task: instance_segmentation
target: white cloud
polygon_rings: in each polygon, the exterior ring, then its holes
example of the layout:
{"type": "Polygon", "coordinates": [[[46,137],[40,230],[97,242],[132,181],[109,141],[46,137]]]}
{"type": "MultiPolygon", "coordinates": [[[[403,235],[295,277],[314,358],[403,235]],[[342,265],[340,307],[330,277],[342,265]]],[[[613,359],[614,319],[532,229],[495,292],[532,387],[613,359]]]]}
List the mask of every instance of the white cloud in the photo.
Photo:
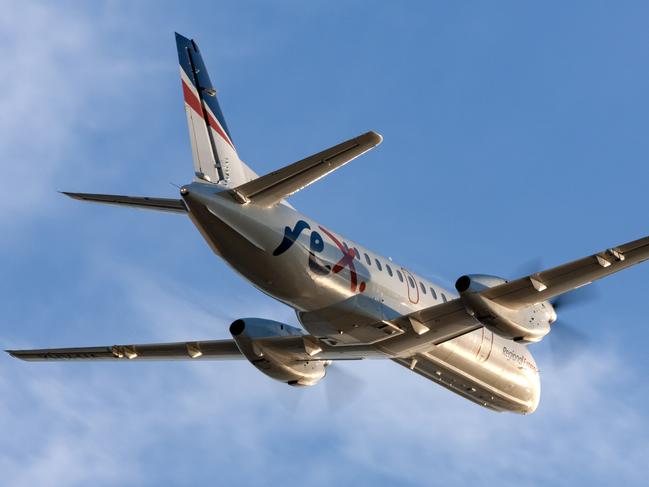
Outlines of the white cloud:
{"type": "MultiPolygon", "coordinates": [[[[0,469],[3,485],[185,485],[189,483],[335,485],[392,484],[573,484],[578,482],[642,484],[649,475],[649,425],[640,399],[629,395],[637,384],[645,384],[616,351],[591,350],[562,370],[545,370],[540,411],[528,418],[485,411],[390,362],[342,364],[342,368],[367,379],[367,385],[356,395],[338,392],[338,401],[352,403],[329,412],[322,386],[300,392],[272,382],[247,363],[67,364],[28,364],[0,357],[0,469]]],[[[69,8],[64,11],[49,3],[7,2],[0,18],[0,49],[7,72],[0,93],[0,158],[2,225],[8,225],[15,217],[39,215],[42,203],[54,196],[52,179],[72,165],[80,171],[78,129],[103,122],[87,115],[88,107],[99,92],[104,98],[124,87],[138,72],[128,57],[115,58],[107,53],[108,34],[102,30],[102,22],[69,8]],[[20,200],[11,190],[20,184],[20,200]],[[91,69],[82,61],[92,56],[91,69]]],[[[234,296],[225,285],[203,288],[137,267],[137,258],[118,266],[106,255],[92,257],[89,270],[121,289],[122,300],[92,325],[106,328],[127,322],[153,340],[180,340],[227,336],[227,326],[234,317],[254,315],[294,322],[291,310],[259,300],[253,289],[244,297],[234,296]]],[[[93,317],[94,307],[70,301],[84,317],[93,317]]],[[[12,331],[5,344],[22,336],[12,331]]],[[[108,14],[120,15],[117,7],[108,14]]]]}
{"type": "MultiPolygon", "coordinates": [[[[116,54],[108,50],[110,33],[106,25],[114,18],[91,19],[78,8],[63,8],[52,2],[10,2],[3,2],[0,20],[0,52],[5,68],[0,91],[0,164],[2,224],[15,223],[31,213],[44,214],[52,211],[51,200],[56,197],[56,177],[58,172],[64,169],[70,179],[75,171],[88,171],[82,164],[84,143],[82,129],[102,124],[101,100],[108,98],[136,76],[135,64],[127,53],[116,54]]],[[[95,166],[94,173],[102,169],[95,166]]]]}
{"type": "MultiPolygon", "coordinates": [[[[632,388],[636,377],[614,352],[589,351],[561,370],[546,369],[541,410],[527,417],[487,412],[390,362],[342,363],[343,368],[366,379],[366,385],[356,397],[339,390],[338,401],[353,400],[347,407],[328,411],[322,385],[301,392],[273,383],[245,362],[238,363],[78,364],[27,364],[6,360],[0,380],[0,427],[5,433],[0,443],[0,468],[9,485],[60,485],[60,475],[73,470],[65,485],[120,483],[124,485],[155,484],[165,478],[172,484],[189,471],[191,462],[182,451],[192,452],[202,467],[191,476],[195,482],[217,477],[230,485],[244,474],[249,485],[282,482],[296,485],[293,466],[306,474],[311,485],[357,485],[381,479],[386,483],[428,484],[432,480],[450,485],[479,484],[569,484],[585,479],[596,485],[618,478],[628,484],[641,484],[649,470],[643,459],[649,455],[649,424],[636,403],[628,402],[622,393],[632,388]],[[299,396],[293,411],[281,401],[299,396]],[[163,444],[159,457],[148,453],[163,444]]],[[[203,291],[181,289],[172,281],[134,268],[106,265],[97,272],[118,283],[129,298],[104,320],[109,322],[125,312],[134,312],[144,331],[157,339],[182,339],[227,327],[228,319],[255,302],[238,302],[223,291],[228,303],[221,316],[205,309],[203,291]]],[[[259,316],[281,318],[282,306],[258,311],[259,316]]]]}

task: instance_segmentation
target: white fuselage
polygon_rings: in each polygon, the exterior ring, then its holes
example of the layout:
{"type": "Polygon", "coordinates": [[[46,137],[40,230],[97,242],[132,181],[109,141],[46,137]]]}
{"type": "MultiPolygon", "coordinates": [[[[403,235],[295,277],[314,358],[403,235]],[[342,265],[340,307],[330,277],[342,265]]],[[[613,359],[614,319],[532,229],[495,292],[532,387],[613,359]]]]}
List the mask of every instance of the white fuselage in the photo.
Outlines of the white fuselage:
{"type": "MultiPolygon", "coordinates": [[[[181,193],[190,211],[190,217],[215,252],[226,260],[234,269],[262,291],[295,309],[302,324],[310,334],[332,345],[341,345],[359,343],[349,322],[377,322],[384,321],[457,298],[457,294],[438,285],[353,241],[343,237],[283,204],[270,208],[238,204],[226,193],[212,185],[193,183],[184,187],[181,193]],[[333,318],[325,320],[311,319],[311,315],[323,312],[333,318]]],[[[527,413],[535,410],[540,397],[540,383],[536,365],[526,346],[482,328],[437,346],[432,346],[411,333],[376,343],[377,356],[387,356],[404,365],[415,353],[422,354],[439,368],[430,378],[459,394],[492,409],[527,413]],[[472,397],[472,391],[483,390],[481,397],[472,397]]]]}

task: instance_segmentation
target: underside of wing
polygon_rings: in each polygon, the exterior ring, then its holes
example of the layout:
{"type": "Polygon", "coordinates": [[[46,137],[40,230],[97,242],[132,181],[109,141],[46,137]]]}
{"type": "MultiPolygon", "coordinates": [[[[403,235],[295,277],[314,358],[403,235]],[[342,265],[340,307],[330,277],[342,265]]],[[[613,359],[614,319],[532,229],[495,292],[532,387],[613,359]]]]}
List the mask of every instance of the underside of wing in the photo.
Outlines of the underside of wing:
{"type": "Polygon", "coordinates": [[[545,301],[642,262],[649,259],[649,236],[592,255],[578,260],[490,288],[480,293],[484,297],[512,309],[518,309],[545,301]]]}
{"type": "MultiPolygon", "coordinates": [[[[245,359],[234,339],[146,344],[134,344],[124,345],[17,350],[6,350],[9,354],[16,358],[27,361],[109,361],[122,360],[126,361],[139,360],[228,360],[245,359]]],[[[374,358],[384,355],[369,347],[361,346],[336,348],[320,342],[312,336],[303,335],[301,336],[288,336],[266,337],[252,340],[256,348],[273,350],[282,354],[288,359],[298,361],[339,360],[357,360],[367,358],[374,358]]]]}
{"type": "Polygon", "coordinates": [[[381,309],[381,304],[374,300],[363,295],[358,295],[334,305],[314,311],[300,313],[300,320],[316,335],[329,337],[323,340],[338,349],[346,348],[352,345],[377,345],[385,352],[391,355],[409,354],[423,347],[440,344],[480,328],[482,324],[468,314],[462,302],[457,299],[422,309],[407,315],[398,315],[388,318],[393,312],[387,309],[381,309]],[[376,317],[383,315],[387,317],[379,322],[376,317]]]}
{"type": "Polygon", "coordinates": [[[158,198],[150,197],[138,197],[119,195],[80,193],[62,192],[67,196],[71,198],[83,201],[122,206],[127,206],[144,209],[180,213],[187,213],[187,209],[183,201],[179,199],[158,198]]]}
{"type": "Polygon", "coordinates": [[[375,132],[370,131],[366,133],[263,176],[241,185],[231,190],[234,197],[242,203],[253,203],[261,206],[268,207],[275,205],[285,198],[309,185],[381,143],[382,137],[375,132]]]}
{"type": "Polygon", "coordinates": [[[84,360],[88,361],[97,360],[193,360],[197,359],[210,360],[244,359],[234,340],[213,340],[209,341],[183,342],[150,344],[121,345],[90,347],[57,348],[45,349],[19,350],[6,350],[11,356],[27,361],[55,361],[84,360]]]}
{"type": "Polygon", "coordinates": [[[408,322],[415,333],[427,342],[431,344],[438,345],[483,327],[476,319],[468,314],[464,305],[458,298],[445,303],[437,305],[417,311],[401,319],[402,322],[408,322]]]}

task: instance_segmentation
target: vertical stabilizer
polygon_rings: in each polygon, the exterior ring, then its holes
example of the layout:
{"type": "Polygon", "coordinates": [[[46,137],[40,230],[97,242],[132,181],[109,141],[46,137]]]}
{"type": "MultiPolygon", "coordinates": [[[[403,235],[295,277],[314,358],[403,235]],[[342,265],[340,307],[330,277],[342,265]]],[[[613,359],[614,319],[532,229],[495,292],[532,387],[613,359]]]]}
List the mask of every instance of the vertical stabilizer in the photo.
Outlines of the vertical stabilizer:
{"type": "Polygon", "coordinates": [[[228,127],[218,102],[215,89],[212,84],[198,47],[195,42],[176,33],[176,37],[183,94],[196,177],[201,180],[233,187],[257,177],[239,158],[231,137],[228,127]]]}

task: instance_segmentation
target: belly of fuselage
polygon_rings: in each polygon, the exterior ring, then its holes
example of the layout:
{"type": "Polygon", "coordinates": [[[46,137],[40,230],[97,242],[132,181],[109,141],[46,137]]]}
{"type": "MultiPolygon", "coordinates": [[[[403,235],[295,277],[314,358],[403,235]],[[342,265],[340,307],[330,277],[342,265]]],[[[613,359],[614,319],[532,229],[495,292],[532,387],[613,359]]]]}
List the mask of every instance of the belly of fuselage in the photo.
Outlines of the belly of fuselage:
{"type": "Polygon", "coordinates": [[[499,411],[506,411],[527,414],[536,411],[540,398],[540,379],[536,363],[526,346],[501,337],[484,328],[437,346],[425,353],[432,366],[423,371],[434,381],[454,392],[485,407],[499,411]],[[434,368],[433,375],[429,373],[434,368]]]}
{"type": "Polygon", "coordinates": [[[336,292],[335,288],[319,285],[307,271],[308,254],[301,246],[296,246],[286,255],[280,257],[273,255],[272,250],[282,241],[282,235],[275,226],[264,227],[256,214],[247,228],[246,222],[239,221],[233,225],[227,212],[227,203],[225,208],[218,206],[209,211],[204,200],[186,198],[190,211],[190,217],[214,252],[225,260],[231,267],[263,292],[298,310],[307,310],[321,308],[339,300],[340,296],[336,292]],[[249,234],[254,231],[259,237],[249,234]]]}

